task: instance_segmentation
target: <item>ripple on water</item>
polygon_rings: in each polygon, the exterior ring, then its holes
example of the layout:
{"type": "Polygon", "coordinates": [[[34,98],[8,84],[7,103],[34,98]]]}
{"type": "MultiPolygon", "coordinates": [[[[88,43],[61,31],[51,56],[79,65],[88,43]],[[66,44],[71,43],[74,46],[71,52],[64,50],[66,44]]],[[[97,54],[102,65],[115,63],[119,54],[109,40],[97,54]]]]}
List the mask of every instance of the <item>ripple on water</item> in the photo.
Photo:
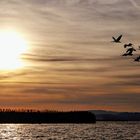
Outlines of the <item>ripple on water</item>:
{"type": "Polygon", "coordinates": [[[35,140],[33,139],[42,140],[58,140],[56,139],[63,140],[70,140],[68,139],[75,140],[95,140],[106,140],[111,139],[116,140],[120,139],[135,140],[140,140],[140,122],[98,122],[95,124],[1,124],[0,127],[0,139],[17,140],[35,140]]]}

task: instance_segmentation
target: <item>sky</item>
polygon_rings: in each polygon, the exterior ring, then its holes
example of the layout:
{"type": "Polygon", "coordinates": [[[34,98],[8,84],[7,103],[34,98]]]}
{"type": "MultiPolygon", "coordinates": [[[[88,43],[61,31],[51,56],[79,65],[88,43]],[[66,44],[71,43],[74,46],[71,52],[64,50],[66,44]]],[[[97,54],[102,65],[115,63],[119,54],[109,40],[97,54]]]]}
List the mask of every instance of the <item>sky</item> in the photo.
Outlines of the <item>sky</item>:
{"type": "Polygon", "coordinates": [[[28,51],[22,55],[22,59],[25,63],[25,65],[22,69],[9,71],[10,70],[0,70],[0,108],[28,108],[39,109],[62,110],[96,110],[94,109],[121,111],[140,111],[140,63],[134,62],[134,58],[140,54],[140,50],[137,50],[133,56],[129,57],[123,57],[122,55],[126,50],[123,45],[130,42],[133,43],[136,49],[140,44],[140,0],[0,0],[0,31],[10,29],[14,30],[22,34],[28,43],[28,51]],[[112,36],[118,37],[122,33],[122,43],[112,43],[112,36]]]}

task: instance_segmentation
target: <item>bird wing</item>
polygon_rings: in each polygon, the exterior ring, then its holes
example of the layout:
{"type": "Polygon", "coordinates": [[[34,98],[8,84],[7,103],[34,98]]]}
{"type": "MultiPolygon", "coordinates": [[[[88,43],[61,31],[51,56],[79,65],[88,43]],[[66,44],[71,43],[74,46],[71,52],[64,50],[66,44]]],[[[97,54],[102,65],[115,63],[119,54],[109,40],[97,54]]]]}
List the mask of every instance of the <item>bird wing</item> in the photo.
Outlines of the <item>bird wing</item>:
{"type": "Polygon", "coordinates": [[[120,35],[116,40],[116,41],[120,41],[120,40],[122,37],[122,35],[120,35]]]}
{"type": "Polygon", "coordinates": [[[130,49],[127,49],[126,53],[132,51],[132,48],[128,48],[130,49]]]}
{"type": "Polygon", "coordinates": [[[112,37],[113,40],[116,41],[115,37],[112,37]]]}
{"type": "Polygon", "coordinates": [[[128,44],[124,44],[124,48],[129,47],[130,47],[134,44],[130,43],[128,44]]]}

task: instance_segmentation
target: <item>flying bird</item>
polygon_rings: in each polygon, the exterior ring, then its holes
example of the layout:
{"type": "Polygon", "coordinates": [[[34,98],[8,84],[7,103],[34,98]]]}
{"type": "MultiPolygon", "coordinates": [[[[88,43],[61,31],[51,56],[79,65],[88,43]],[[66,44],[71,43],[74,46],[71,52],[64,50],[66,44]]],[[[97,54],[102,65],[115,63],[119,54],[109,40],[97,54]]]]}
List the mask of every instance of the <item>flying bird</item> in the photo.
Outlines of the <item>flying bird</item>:
{"type": "Polygon", "coordinates": [[[127,49],[126,53],[121,56],[129,56],[127,55],[132,56],[133,55],[133,51],[136,51],[136,48],[135,50],[132,46],[132,48],[127,49]]]}
{"type": "Polygon", "coordinates": [[[116,38],[114,37],[112,37],[113,41],[113,42],[118,43],[122,43],[120,41],[122,37],[122,35],[120,35],[120,36],[116,38]]]}
{"type": "Polygon", "coordinates": [[[132,47],[133,44],[131,43],[127,44],[124,44],[124,48],[131,47],[132,47]]]}
{"type": "Polygon", "coordinates": [[[138,57],[133,60],[139,62],[140,62],[140,56],[138,56],[138,57]]]}

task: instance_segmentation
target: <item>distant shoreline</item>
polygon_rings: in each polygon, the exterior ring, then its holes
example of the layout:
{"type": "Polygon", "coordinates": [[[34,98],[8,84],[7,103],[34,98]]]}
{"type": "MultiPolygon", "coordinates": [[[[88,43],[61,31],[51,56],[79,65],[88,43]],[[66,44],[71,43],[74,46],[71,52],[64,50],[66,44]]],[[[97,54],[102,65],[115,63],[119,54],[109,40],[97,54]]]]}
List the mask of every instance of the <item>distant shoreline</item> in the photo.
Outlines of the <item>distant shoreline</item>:
{"type": "Polygon", "coordinates": [[[112,111],[98,110],[93,110],[89,111],[93,113],[94,115],[95,113],[96,119],[96,121],[140,121],[140,113],[138,112],[118,112],[112,111]]]}
{"type": "Polygon", "coordinates": [[[86,111],[82,111],[66,112],[14,112],[10,111],[12,112],[0,112],[0,122],[1,124],[6,123],[12,123],[33,124],[50,123],[96,123],[96,118],[94,114],[90,112],[86,111]]]}

